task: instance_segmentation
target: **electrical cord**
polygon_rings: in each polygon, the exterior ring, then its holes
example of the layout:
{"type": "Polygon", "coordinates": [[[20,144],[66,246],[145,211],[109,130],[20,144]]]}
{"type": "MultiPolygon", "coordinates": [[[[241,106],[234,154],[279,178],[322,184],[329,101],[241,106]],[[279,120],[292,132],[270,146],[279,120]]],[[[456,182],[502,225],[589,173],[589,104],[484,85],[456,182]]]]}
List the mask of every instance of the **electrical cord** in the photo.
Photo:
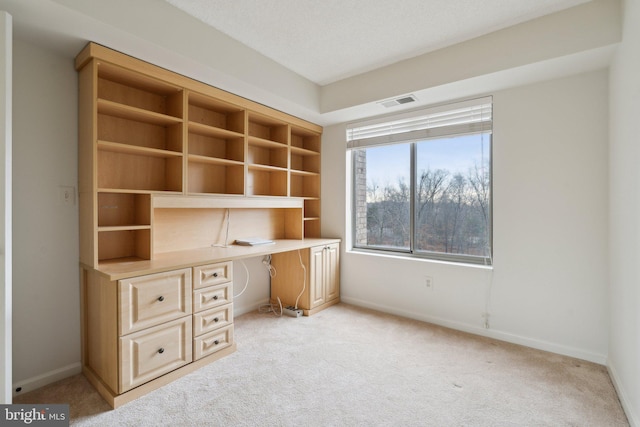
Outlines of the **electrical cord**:
{"type": "Polygon", "coordinates": [[[262,262],[265,266],[271,278],[274,278],[277,274],[276,268],[271,264],[271,256],[270,254],[266,256],[265,257],[262,262]]]}
{"type": "Polygon", "coordinates": [[[215,244],[215,243],[210,246],[214,247],[224,247],[224,248],[228,247],[229,228],[230,222],[230,211],[228,207],[226,210],[226,227],[224,243],[222,244],[215,244]]]}
{"type": "Polygon", "coordinates": [[[248,287],[250,274],[248,268],[247,268],[245,263],[240,259],[241,260],[238,260],[242,265],[243,266],[246,273],[246,279],[244,287],[240,293],[236,295],[234,295],[234,299],[239,297],[245,292],[248,287]]]}
{"type": "Polygon", "coordinates": [[[283,312],[282,302],[281,301],[279,297],[277,297],[277,299],[279,307],[279,311],[276,311],[275,307],[275,303],[271,303],[265,304],[259,307],[259,313],[265,313],[263,314],[272,313],[277,317],[281,317],[283,312]]]}
{"type": "Polygon", "coordinates": [[[304,292],[306,288],[306,268],[302,261],[301,252],[299,248],[298,253],[299,257],[299,261],[303,271],[303,287],[301,291],[297,297],[296,300],[294,308],[297,310],[298,308],[298,303],[300,298],[304,292]]]}

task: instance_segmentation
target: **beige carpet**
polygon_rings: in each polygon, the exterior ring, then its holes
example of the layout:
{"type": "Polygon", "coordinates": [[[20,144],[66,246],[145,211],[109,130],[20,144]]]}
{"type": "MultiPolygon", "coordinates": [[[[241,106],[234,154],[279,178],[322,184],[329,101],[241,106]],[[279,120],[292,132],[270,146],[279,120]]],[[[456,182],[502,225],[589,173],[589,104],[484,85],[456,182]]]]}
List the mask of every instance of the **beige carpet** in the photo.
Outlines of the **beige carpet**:
{"type": "Polygon", "coordinates": [[[309,318],[275,318],[268,314],[250,313],[236,319],[237,352],[118,409],[112,411],[80,374],[14,399],[16,403],[70,403],[72,425],[87,426],[447,426],[629,426],[606,370],[600,365],[466,334],[419,322],[340,304],[309,318]]]}

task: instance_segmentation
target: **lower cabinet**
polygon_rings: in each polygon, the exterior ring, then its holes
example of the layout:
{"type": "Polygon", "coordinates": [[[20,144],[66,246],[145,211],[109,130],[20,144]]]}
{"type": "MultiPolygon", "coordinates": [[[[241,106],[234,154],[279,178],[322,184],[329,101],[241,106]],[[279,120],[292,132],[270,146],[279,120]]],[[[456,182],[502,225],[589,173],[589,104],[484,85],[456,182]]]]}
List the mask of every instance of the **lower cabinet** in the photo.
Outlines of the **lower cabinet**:
{"type": "Polygon", "coordinates": [[[217,360],[235,350],[233,335],[233,305],[232,262],[225,262],[146,275],[111,281],[107,277],[92,269],[82,270],[83,372],[105,399],[114,407],[140,396],[207,363],[217,360]]]}
{"type": "Polygon", "coordinates": [[[283,306],[296,306],[304,311],[304,315],[311,315],[340,301],[339,272],[339,242],[295,251],[276,254],[272,255],[271,265],[277,270],[275,276],[271,278],[271,300],[276,303],[279,298],[283,306]]]}

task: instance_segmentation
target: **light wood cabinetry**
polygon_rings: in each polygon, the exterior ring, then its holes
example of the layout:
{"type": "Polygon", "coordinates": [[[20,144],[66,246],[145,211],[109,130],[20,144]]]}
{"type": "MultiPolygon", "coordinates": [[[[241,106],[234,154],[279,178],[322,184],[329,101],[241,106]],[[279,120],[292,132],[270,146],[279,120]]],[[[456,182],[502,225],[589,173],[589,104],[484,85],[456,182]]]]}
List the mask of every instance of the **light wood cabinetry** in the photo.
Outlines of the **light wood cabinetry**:
{"type": "MultiPolygon", "coordinates": [[[[287,226],[301,230],[294,233],[283,230],[267,238],[320,237],[320,169],[321,127],[95,44],[90,43],[76,58],[80,89],[79,174],[79,198],[81,221],[81,262],[96,269],[101,262],[151,260],[159,251],[154,240],[157,233],[155,221],[156,211],[151,200],[156,197],[169,196],[183,197],[187,206],[189,197],[248,198],[273,198],[271,210],[277,209],[281,199],[299,200],[297,223],[292,223],[293,216],[287,215],[287,226]]],[[[197,214],[194,210],[182,215],[197,214]]]]}
{"type": "Polygon", "coordinates": [[[274,302],[278,297],[284,306],[296,306],[297,301],[297,308],[303,309],[304,315],[310,315],[339,302],[339,243],[331,243],[294,251],[275,254],[272,257],[271,263],[277,273],[271,280],[271,297],[274,302]]]}
{"type": "MultiPolygon", "coordinates": [[[[305,251],[311,291],[306,293],[310,311],[338,301],[337,248],[334,256],[323,246],[321,260],[316,261],[316,248],[337,240],[320,238],[320,213],[321,127],[90,42],[77,56],[75,65],[79,75],[79,183],[82,343],[83,373],[112,407],[116,407],[235,351],[232,260],[281,252],[297,254],[298,249],[305,251]],[[234,239],[256,236],[277,241],[268,248],[233,246],[234,239]]],[[[296,264],[279,267],[283,275],[296,264]]]]}
{"type": "Polygon", "coordinates": [[[82,286],[83,330],[83,370],[85,374],[110,404],[115,407],[151,390],[162,384],[165,375],[198,360],[209,363],[234,351],[233,330],[233,298],[231,276],[232,262],[221,263],[111,280],[95,270],[83,269],[82,286]],[[193,277],[202,277],[203,272],[211,272],[202,280],[196,280],[200,288],[193,290],[193,277]]]}

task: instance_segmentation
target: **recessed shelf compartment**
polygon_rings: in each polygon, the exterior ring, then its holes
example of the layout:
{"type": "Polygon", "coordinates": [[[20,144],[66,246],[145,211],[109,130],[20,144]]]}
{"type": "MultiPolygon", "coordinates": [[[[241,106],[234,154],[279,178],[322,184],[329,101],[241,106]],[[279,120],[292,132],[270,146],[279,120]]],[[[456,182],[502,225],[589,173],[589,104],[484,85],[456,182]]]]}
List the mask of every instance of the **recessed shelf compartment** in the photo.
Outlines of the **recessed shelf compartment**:
{"type": "Polygon", "coordinates": [[[308,238],[320,237],[321,235],[320,220],[316,218],[306,218],[304,221],[304,236],[308,238]]]}
{"type": "Polygon", "coordinates": [[[100,231],[106,231],[108,228],[115,232],[115,227],[135,229],[139,229],[150,228],[151,222],[151,198],[150,194],[121,193],[98,193],[98,226],[100,231]]]}
{"type": "Polygon", "coordinates": [[[289,127],[286,123],[264,116],[253,113],[250,112],[248,122],[248,135],[250,138],[250,143],[258,144],[260,140],[275,142],[288,146],[289,142],[289,127]]]}
{"type": "Polygon", "coordinates": [[[319,153],[312,152],[308,150],[298,149],[291,147],[291,160],[290,167],[292,171],[305,172],[320,174],[320,157],[319,153]]]}
{"type": "Polygon", "coordinates": [[[304,200],[304,217],[307,219],[319,219],[321,215],[320,202],[320,198],[310,198],[304,200]]]}
{"type": "Polygon", "coordinates": [[[190,129],[188,144],[188,150],[189,154],[217,159],[223,159],[238,162],[244,162],[244,137],[214,137],[210,135],[204,135],[197,133],[193,133],[190,129]]]}
{"type": "Polygon", "coordinates": [[[319,154],[321,147],[321,138],[319,134],[312,132],[308,130],[296,127],[291,127],[291,147],[299,149],[299,152],[303,153],[305,152],[319,154]]]}
{"type": "Polygon", "coordinates": [[[247,162],[251,165],[259,165],[283,168],[288,168],[288,148],[279,143],[267,142],[250,138],[249,141],[247,157],[247,162]]]}
{"type": "Polygon", "coordinates": [[[98,244],[99,262],[108,260],[123,259],[132,259],[147,260],[151,258],[151,229],[135,229],[133,230],[107,230],[98,232],[98,244]]]}
{"type": "Polygon", "coordinates": [[[183,149],[182,142],[182,123],[162,124],[156,124],[144,122],[102,114],[98,114],[98,127],[97,132],[98,140],[103,141],[129,145],[136,147],[142,147],[170,151],[182,154],[183,149]]]}
{"type": "Polygon", "coordinates": [[[159,125],[168,125],[181,122],[181,119],[171,116],[118,103],[102,99],[98,99],[97,104],[99,113],[113,116],[128,119],[159,125]]]}
{"type": "Polygon", "coordinates": [[[182,98],[183,92],[181,88],[107,63],[101,62],[98,67],[98,83],[97,87],[98,99],[108,101],[112,106],[119,105],[132,107],[132,110],[143,110],[176,118],[182,118],[182,98]]]}
{"type": "Polygon", "coordinates": [[[251,196],[287,196],[287,177],[288,173],[286,169],[256,165],[250,165],[248,169],[247,178],[247,188],[246,195],[251,196]]]}
{"type": "Polygon", "coordinates": [[[133,154],[109,151],[100,151],[98,157],[97,171],[98,175],[98,188],[119,190],[161,191],[182,192],[182,178],[183,160],[182,156],[168,157],[159,157],[142,154],[133,154]]]}
{"type": "Polygon", "coordinates": [[[245,128],[245,111],[239,107],[211,98],[193,92],[188,95],[189,101],[188,114],[189,122],[195,126],[202,125],[201,128],[204,129],[228,131],[238,135],[243,135],[245,128]]]}
{"type": "Polygon", "coordinates": [[[224,194],[241,195],[244,193],[244,164],[240,162],[228,161],[200,156],[190,155],[189,158],[187,183],[188,193],[224,194]]]}
{"type": "Polygon", "coordinates": [[[290,184],[290,197],[318,198],[320,195],[320,175],[315,173],[297,172],[291,171],[290,184]]]}

